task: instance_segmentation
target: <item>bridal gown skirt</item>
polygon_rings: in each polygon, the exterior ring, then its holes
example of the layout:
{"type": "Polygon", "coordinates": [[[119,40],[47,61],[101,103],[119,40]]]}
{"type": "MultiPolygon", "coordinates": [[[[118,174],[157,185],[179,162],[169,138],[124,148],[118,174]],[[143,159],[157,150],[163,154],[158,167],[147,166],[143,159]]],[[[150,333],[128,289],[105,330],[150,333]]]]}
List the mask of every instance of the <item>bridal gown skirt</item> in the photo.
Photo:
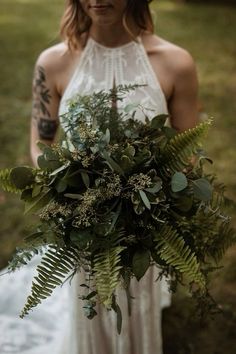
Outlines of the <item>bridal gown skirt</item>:
{"type": "Polygon", "coordinates": [[[81,292],[80,284],[84,282],[82,273],[78,273],[74,278],[71,286],[67,283],[61,288],[56,289],[53,295],[36,308],[23,320],[19,318],[19,314],[30,291],[31,283],[39,259],[36,259],[27,266],[12,274],[0,277],[0,354],[7,354],[162,354],[162,341],[161,312],[163,308],[171,304],[171,299],[165,279],[155,281],[159,275],[157,267],[152,267],[139,282],[132,278],[130,292],[135,298],[132,302],[132,317],[128,316],[127,301],[125,290],[120,288],[117,294],[117,301],[121,308],[123,317],[122,332],[118,336],[116,328],[116,314],[112,311],[108,311],[99,304],[96,309],[98,315],[92,320],[87,319],[83,312],[83,303],[78,297],[81,292]]]}
{"type": "Polygon", "coordinates": [[[122,330],[120,336],[117,332],[116,325],[116,314],[112,311],[107,311],[101,304],[95,308],[98,314],[94,319],[90,320],[85,317],[83,311],[83,301],[78,298],[78,292],[83,281],[83,275],[80,273],[75,277],[71,293],[72,299],[70,311],[70,322],[69,330],[60,354],[162,354],[162,344],[161,313],[162,307],[169,305],[169,294],[162,291],[164,279],[156,282],[159,272],[156,267],[151,267],[145,275],[139,282],[135,278],[131,279],[130,295],[136,298],[131,301],[132,316],[128,316],[128,307],[126,293],[123,288],[119,288],[117,292],[117,300],[122,312],[122,330]],[[161,302],[162,295],[165,299],[165,303],[161,302]]]}

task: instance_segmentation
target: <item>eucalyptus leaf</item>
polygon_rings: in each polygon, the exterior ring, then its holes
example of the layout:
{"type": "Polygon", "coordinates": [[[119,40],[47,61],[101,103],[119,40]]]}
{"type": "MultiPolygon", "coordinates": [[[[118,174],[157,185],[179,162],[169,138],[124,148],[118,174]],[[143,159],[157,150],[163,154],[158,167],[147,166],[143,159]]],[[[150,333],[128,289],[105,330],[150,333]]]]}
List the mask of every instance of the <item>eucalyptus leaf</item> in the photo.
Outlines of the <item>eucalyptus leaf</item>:
{"type": "Polygon", "coordinates": [[[162,181],[159,181],[159,182],[154,185],[154,186],[149,188],[145,188],[145,192],[146,191],[153,194],[158,193],[162,188],[162,181]]]}
{"type": "Polygon", "coordinates": [[[63,195],[67,198],[78,200],[82,200],[83,198],[84,197],[80,194],[66,193],[63,195]]]}
{"type": "Polygon", "coordinates": [[[50,190],[45,193],[41,195],[41,194],[37,197],[32,199],[30,202],[26,202],[25,207],[25,212],[23,213],[27,214],[30,212],[32,213],[37,211],[41,209],[54,199],[54,195],[52,191],[50,190]]]}
{"type": "Polygon", "coordinates": [[[103,150],[102,155],[107,162],[110,168],[115,171],[122,175],[124,175],[124,172],[120,166],[109,156],[107,152],[104,151],[103,150]]]}
{"type": "Polygon", "coordinates": [[[90,181],[88,173],[87,173],[83,171],[82,170],[81,175],[82,179],[84,184],[85,184],[86,188],[89,188],[90,184],[90,181]]]}
{"type": "Polygon", "coordinates": [[[120,308],[118,304],[116,306],[117,322],[117,331],[119,335],[121,333],[122,325],[122,313],[120,308]]]}
{"type": "Polygon", "coordinates": [[[117,316],[117,333],[119,334],[121,333],[122,325],[122,313],[120,308],[115,299],[115,297],[113,297],[112,302],[112,308],[115,312],[117,316]]]}
{"type": "Polygon", "coordinates": [[[143,202],[146,207],[146,208],[150,210],[151,209],[151,205],[148,198],[146,194],[143,190],[139,190],[139,193],[143,202]]]}
{"type": "Polygon", "coordinates": [[[32,168],[23,166],[21,167],[16,167],[11,170],[10,175],[10,181],[19,189],[24,189],[28,186],[30,186],[34,181],[34,176],[32,168]]]}
{"type": "Polygon", "coordinates": [[[139,107],[139,103],[132,103],[127,105],[126,105],[124,109],[125,114],[126,113],[129,113],[138,108],[139,107]]]}
{"type": "Polygon", "coordinates": [[[32,198],[37,197],[40,193],[42,189],[42,185],[37,184],[35,185],[34,186],[32,192],[32,198]]]}
{"type": "Polygon", "coordinates": [[[176,193],[181,191],[185,189],[188,185],[188,181],[184,173],[180,172],[176,172],[172,177],[171,182],[171,187],[172,191],[176,193]]]}
{"type": "Polygon", "coordinates": [[[133,163],[129,157],[125,155],[122,155],[120,163],[122,170],[126,171],[130,169],[131,167],[132,169],[133,163]]]}
{"type": "Polygon", "coordinates": [[[56,189],[58,193],[62,193],[66,190],[68,185],[67,184],[66,180],[62,179],[60,179],[56,184],[56,189]]]}
{"type": "Polygon", "coordinates": [[[134,206],[134,210],[137,215],[141,215],[145,210],[145,205],[144,207],[143,203],[138,203],[140,204],[135,204],[134,206]]]}
{"type": "Polygon", "coordinates": [[[168,118],[168,115],[164,114],[160,115],[159,115],[155,117],[151,120],[151,128],[156,129],[162,128],[165,123],[167,118],[168,118]]]}
{"type": "Polygon", "coordinates": [[[104,141],[108,144],[110,143],[110,137],[111,139],[110,132],[110,131],[107,127],[106,132],[104,137],[104,141]]]}
{"type": "Polygon", "coordinates": [[[126,155],[129,157],[133,157],[135,154],[135,149],[132,145],[128,144],[129,145],[125,148],[124,153],[126,155]]]}
{"type": "Polygon", "coordinates": [[[208,201],[211,200],[212,196],[213,187],[212,186],[208,180],[204,178],[201,178],[194,181],[191,181],[193,188],[194,197],[197,199],[204,201],[208,201]]]}

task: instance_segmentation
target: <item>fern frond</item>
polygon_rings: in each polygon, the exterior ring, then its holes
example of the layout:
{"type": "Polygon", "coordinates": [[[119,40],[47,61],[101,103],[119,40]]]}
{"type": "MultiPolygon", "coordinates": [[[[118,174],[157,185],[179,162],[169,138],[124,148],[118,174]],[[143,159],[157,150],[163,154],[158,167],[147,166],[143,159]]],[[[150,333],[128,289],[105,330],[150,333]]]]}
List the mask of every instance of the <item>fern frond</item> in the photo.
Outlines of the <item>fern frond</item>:
{"type": "Polygon", "coordinates": [[[201,287],[205,287],[205,279],[202,273],[201,273],[199,264],[195,255],[190,248],[185,242],[183,238],[179,236],[178,232],[170,226],[164,226],[155,236],[155,241],[157,241],[156,249],[161,258],[168,264],[176,268],[180,272],[186,274],[190,280],[196,282],[201,287]]]}
{"type": "Polygon", "coordinates": [[[48,298],[52,293],[55,288],[63,283],[64,278],[75,268],[78,261],[78,254],[76,248],[62,248],[58,250],[51,247],[47,252],[41,261],[40,265],[37,266],[38,275],[34,279],[32,283],[31,294],[27,299],[27,302],[24,307],[20,315],[21,318],[28,314],[31,309],[41,303],[42,300],[48,298]]]}
{"type": "Polygon", "coordinates": [[[12,169],[2,169],[4,170],[0,170],[0,185],[4,191],[12,193],[20,193],[23,191],[19,189],[11,182],[10,176],[12,169]]]}
{"type": "Polygon", "coordinates": [[[94,266],[96,285],[98,295],[101,301],[106,307],[106,308],[111,309],[112,303],[112,297],[113,293],[117,286],[119,282],[120,272],[121,266],[119,265],[121,256],[121,252],[123,251],[124,247],[119,246],[114,248],[103,251],[96,255],[94,261],[94,266]]]}
{"type": "Polygon", "coordinates": [[[163,177],[172,175],[174,172],[183,170],[187,166],[189,165],[189,159],[196,151],[202,138],[205,136],[212,122],[210,119],[206,121],[201,123],[195,127],[191,129],[185,131],[173,137],[164,148],[158,161],[160,165],[160,172],[163,177]]]}
{"type": "Polygon", "coordinates": [[[218,234],[215,238],[210,249],[207,253],[208,255],[212,257],[217,264],[221,261],[225,254],[228,249],[235,244],[236,244],[236,235],[235,231],[230,225],[230,223],[226,222],[220,225],[219,229],[218,234]]]}

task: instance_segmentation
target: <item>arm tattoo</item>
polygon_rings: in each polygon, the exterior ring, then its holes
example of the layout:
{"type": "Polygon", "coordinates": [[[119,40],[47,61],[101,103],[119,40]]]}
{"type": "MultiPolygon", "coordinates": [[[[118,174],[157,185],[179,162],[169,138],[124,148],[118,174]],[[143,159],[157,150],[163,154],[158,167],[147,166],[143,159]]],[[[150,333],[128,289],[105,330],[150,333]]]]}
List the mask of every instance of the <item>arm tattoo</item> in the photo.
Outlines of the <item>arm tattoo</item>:
{"type": "Polygon", "coordinates": [[[38,65],[36,68],[33,86],[33,93],[35,97],[33,107],[33,119],[37,126],[38,132],[41,139],[53,140],[57,129],[58,124],[57,121],[52,119],[48,106],[50,103],[52,97],[50,93],[50,89],[47,88],[46,83],[46,76],[44,68],[38,65]]]}
{"type": "Polygon", "coordinates": [[[45,119],[43,118],[39,118],[38,121],[37,125],[40,139],[53,140],[54,137],[56,133],[58,124],[57,123],[55,120],[45,119]]]}

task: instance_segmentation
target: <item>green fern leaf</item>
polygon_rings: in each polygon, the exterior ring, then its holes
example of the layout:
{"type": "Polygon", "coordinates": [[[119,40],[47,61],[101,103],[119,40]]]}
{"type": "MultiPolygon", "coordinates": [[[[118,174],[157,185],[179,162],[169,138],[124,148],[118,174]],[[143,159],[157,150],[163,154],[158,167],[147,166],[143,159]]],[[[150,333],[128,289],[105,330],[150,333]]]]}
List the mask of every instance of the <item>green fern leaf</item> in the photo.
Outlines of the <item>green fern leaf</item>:
{"type": "Polygon", "coordinates": [[[119,246],[114,248],[103,251],[96,255],[94,261],[94,266],[96,285],[98,295],[101,301],[106,307],[106,308],[111,309],[112,305],[112,297],[113,293],[117,286],[119,282],[120,272],[121,266],[119,265],[121,256],[121,252],[123,251],[124,247],[119,246]]]}
{"type": "Polygon", "coordinates": [[[168,264],[176,268],[180,272],[186,274],[190,280],[196,282],[201,287],[205,287],[205,279],[202,273],[201,273],[199,264],[195,255],[192,251],[188,245],[186,245],[184,239],[179,235],[177,231],[170,226],[164,226],[161,231],[155,234],[155,241],[157,241],[156,250],[162,259],[168,264]]]}
{"type": "Polygon", "coordinates": [[[12,169],[4,169],[0,171],[0,185],[4,191],[12,193],[20,193],[23,191],[19,189],[12,183],[10,176],[12,169]]]}
{"type": "Polygon", "coordinates": [[[224,223],[223,222],[219,228],[218,236],[215,238],[214,247],[211,247],[211,249],[207,254],[212,257],[217,264],[221,261],[225,254],[228,249],[236,243],[236,235],[235,230],[230,226],[231,225],[227,222],[224,223]]]}
{"type": "Polygon", "coordinates": [[[158,157],[158,161],[160,165],[160,172],[163,177],[167,177],[171,175],[177,171],[182,171],[185,167],[189,165],[189,159],[196,151],[202,138],[205,136],[209,128],[212,123],[212,120],[208,120],[201,123],[197,126],[184,132],[174,136],[164,148],[162,152],[160,157],[158,157]]]}
{"type": "Polygon", "coordinates": [[[47,252],[42,259],[41,263],[37,266],[38,275],[34,279],[32,283],[31,295],[27,297],[27,302],[24,307],[20,315],[21,318],[25,317],[33,307],[35,307],[40,304],[42,300],[48,298],[52,293],[55,288],[63,283],[64,278],[76,267],[78,259],[78,254],[76,248],[62,248],[58,250],[54,248],[50,248],[47,252]]]}

